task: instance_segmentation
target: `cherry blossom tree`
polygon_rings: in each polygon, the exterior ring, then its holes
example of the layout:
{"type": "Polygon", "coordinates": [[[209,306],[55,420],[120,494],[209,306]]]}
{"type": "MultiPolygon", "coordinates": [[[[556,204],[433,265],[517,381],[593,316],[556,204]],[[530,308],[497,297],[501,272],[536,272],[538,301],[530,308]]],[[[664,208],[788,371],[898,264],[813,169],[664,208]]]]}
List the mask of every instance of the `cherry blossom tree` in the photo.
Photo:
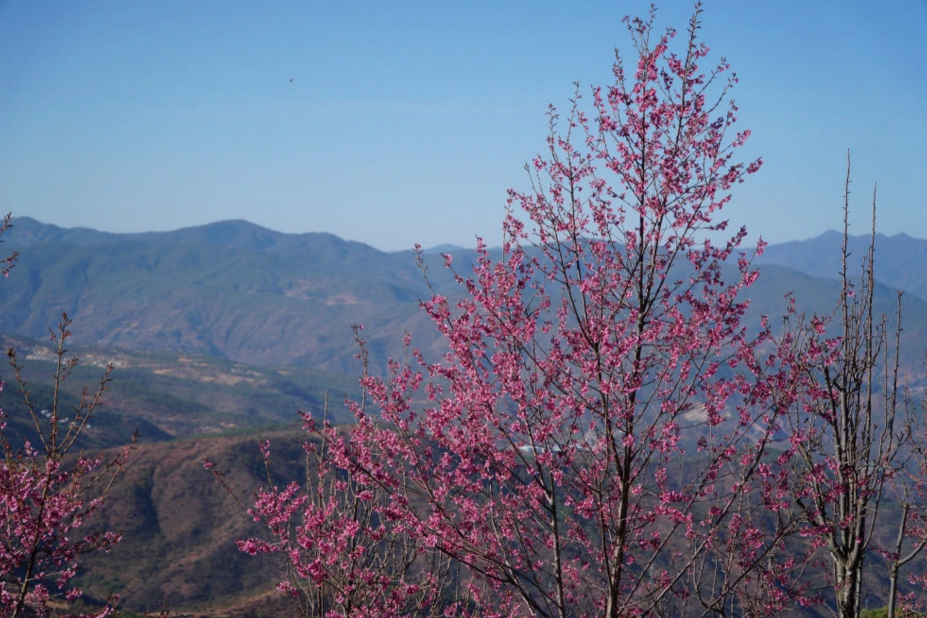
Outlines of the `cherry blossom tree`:
{"type": "MultiPolygon", "coordinates": [[[[449,557],[425,547],[421,540],[404,533],[401,522],[384,516],[390,500],[389,493],[376,486],[361,487],[358,483],[329,463],[328,443],[317,439],[304,443],[306,458],[305,484],[291,482],[282,490],[274,486],[269,442],[262,443],[261,450],[264,459],[267,487],[258,490],[250,514],[269,528],[275,543],[253,538],[238,541],[239,548],[250,554],[280,552],[286,556],[286,578],[277,586],[294,600],[301,616],[314,616],[371,614],[396,616],[414,613],[422,608],[431,608],[423,615],[439,615],[441,606],[439,595],[450,591],[455,573],[449,557]]],[[[240,505],[244,504],[215,463],[207,460],[206,467],[240,505]]],[[[306,423],[311,423],[311,415],[305,414],[306,423]]]]}
{"type": "MultiPolygon", "coordinates": [[[[281,587],[296,597],[320,599],[305,615],[345,616],[452,615],[475,616],[588,616],[773,615],[803,597],[797,577],[806,562],[783,544],[798,527],[785,479],[768,460],[767,447],[779,428],[777,416],[794,402],[794,365],[785,354],[760,361],[758,349],[771,338],[766,322],[750,331],[740,322],[748,305],[742,294],[756,279],[741,229],[731,233],[720,215],[733,187],[760,168],[760,160],[742,164],[733,157],[750,133],[733,131],[738,109],[727,95],[737,80],[725,61],[706,71],[707,47],[697,39],[701,9],[698,5],[679,53],[672,51],[677,32],[655,30],[655,17],[625,20],[637,59],[630,71],[616,52],[613,86],[591,89],[591,111],[586,111],[578,87],[566,116],[551,106],[546,154],[526,165],[532,189],[509,192],[501,259],[494,259],[481,238],[472,272],[459,274],[449,254],[443,258],[461,288],[453,299],[435,293],[421,304],[447,343],[443,357],[428,360],[406,336],[404,357],[390,362],[388,377],[363,374],[364,401],[349,403],[357,423],[345,429],[304,415],[320,476],[334,482],[334,491],[319,493],[319,483],[263,489],[251,513],[270,527],[273,541],[243,541],[246,552],[285,552],[293,575],[281,587]],[[399,558],[382,567],[384,539],[401,540],[399,558]],[[345,591],[364,589],[362,604],[347,604],[345,591]],[[438,555],[449,559],[446,569],[428,570],[438,555]],[[376,573],[356,566],[368,560],[376,573]]],[[[358,328],[361,359],[367,353],[358,328]]]]}
{"type": "Polygon", "coordinates": [[[920,556],[927,545],[927,436],[923,412],[927,408],[922,401],[919,406],[915,406],[905,392],[904,407],[908,447],[893,472],[887,497],[900,507],[900,514],[895,519],[895,543],[874,549],[887,564],[889,584],[887,618],[896,618],[899,610],[915,615],[922,614],[926,608],[916,591],[923,591],[927,582],[927,576],[922,569],[906,573],[907,578],[901,576],[911,562],[920,556]],[[908,591],[904,594],[900,589],[906,578],[909,585],[908,591]]]}
{"type": "Polygon", "coordinates": [[[850,162],[848,154],[844,196],[844,228],[840,293],[833,314],[808,318],[793,309],[786,322],[778,353],[788,352],[796,367],[794,387],[798,394],[782,418],[793,446],[782,460],[790,488],[790,499],[805,522],[803,534],[826,559],[831,594],[823,600],[838,618],[857,618],[864,607],[866,576],[887,562],[889,616],[895,615],[900,569],[920,554],[927,542],[927,531],[922,524],[927,495],[923,490],[925,475],[925,435],[921,414],[907,397],[899,380],[901,340],[902,295],[899,291],[895,317],[876,313],[875,247],[876,239],[876,195],[873,191],[872,228],[868,251],[862,258],[861,278],[856,282],[850,275],[849,230],[850,162]],[[879,541],[879,532],[897,526],[897,535],[891,542],[879,541]],[[886,508],[894,500],[901,515],[886,508]]]}
{"type": "MultiPolygon", "coordinates": [[[[53,397],[50,410],[38,410],[12,347],[8,353],[15,380],[32,432],[24,441],[12,441],[6,432],[9,416],[0,409],[0,615],[15,618],[22,616],[48,616],[82,597],[81,590],[68,585],[77,572],[79,555],[90,551],[104,551],[119,540],[119,535],[111,532],[97,532],[80,536],[80,529],[102,504],[110,487],[124,468],[135,440],[112,457],[86,456],[79,451],[78,441],[101,402],[112,368],[108,367],[95,392],[85,389],[78,403],[70,411],[60,402],[62,384],[78,364],[78,359],[67,355],[66,342],[70,337],[70,320],[64,315],[57,331],[50,334],[56,347],[53,397]]],[[[71,614],[75,616],[102,618],[114,612],[114,597],[102,609],[88,614],[71,614]]],[[[0,232],[11,228],[11,217],[7,214],[0,232]]],[[[15,254],[6,262],[5,276],[13,265],[15,254]]]]}

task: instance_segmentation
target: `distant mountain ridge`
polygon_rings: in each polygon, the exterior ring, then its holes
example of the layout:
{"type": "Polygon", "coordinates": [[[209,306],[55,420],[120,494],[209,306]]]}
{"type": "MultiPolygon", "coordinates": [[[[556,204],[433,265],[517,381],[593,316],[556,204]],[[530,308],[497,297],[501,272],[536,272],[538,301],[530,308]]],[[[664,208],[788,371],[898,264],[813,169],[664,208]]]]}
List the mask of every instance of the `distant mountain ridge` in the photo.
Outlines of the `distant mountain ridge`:
{"type": "MultiPolygon", "coordinates": [[[[903,233],[890,236],[875,234],[875,275],[877,280],[886,285],[927,299],[927,240],[913,238],[903,233]]],[[[840,277],[841,268],[843,233],[831,230],[811,239],[794,241],[768,246],[763,255],[756,259],[756,265],[774,264],[788,267],[818,278],[827,279],[836,279],[840,277]]],[[[868,251],[871,235],[857,235],[848,237],[848,271],[857,277],[861,271],[861,264],[868,251]]]]}
{"type": "MultiPolygon", "coordinates": [[[[64,228],[51,224],[42,223],[30,217],[15,217],[14,223],[16,239],[8,238],[3,240],[25,246],[51,242],[62,242],[78,245],[89,245],[123,241],[156,242],[201,242],[220,245],[250,247],[257,250],[269,250],[280,252],[297,249],[315,243],[343,243],[357,248],[366,247],[374,251],[391,255],[409,253],[405,251],[382,252],[361,242],[342,239],[336,235],[322,232],[290,233],[275,231],[245,220],[224,220],[202,225],[161,232],[119,233],[100,231],[85,227],[64,228]]],[[[440,244],[423,250],[428,254],[473,251],[468,248],[452,244],[440,244]]]]}
{"type": "MultiPolygon", "coordinates": [[[[0,284],[0,331],[42,339],[64,310],[74,319],[74,343],[144,351],[175,351],[219,356],[238,362],[268,366],[292,365],[350,375],[359,373],[351,325],[363,324],[373,370],[383,372],[388,356],[399,353],[403,332],[413,332],[417,346],[428,352],[441,352],[441,341],[418,303],[434,290],[451,298],[462,292],[438,255],[425,253],[429,282],[425,281],[411,252],[386,253],[364,244],[321,233],[284,234],[244,221],[226,221],[168,232],[117,234],[79,228],[62,228],[21,217],[4,237],[0,252],[18,250],[21,256],[11,276],[0,284]]],[[[748,323],[757,322],[759,314],[780,315],[784,308],[783,294],[794,291],[802,309],[824,313],[831,311],[838,292],[834,279],[839,258],[839,238],[832,233],[807,241],[770,246],[758,261],[762,276],[748,293],[754,301],[748,323]]],[[[879,310],[893,313],[895,286],[907,288],[905,335],[921,342],[913,349],[927,348],[927,301],[927,274],[920,256],[927,255],[927,242],[903,236],[877,238],[877,279],[887,285],[879,291],[879,310]]],[[[457,271],[466,273],[475,251],[444,245],[432,249],[454,253],[457,271]]],[[[851,238],[854,259],[863,256],[866,237],[851,238]]]]}
{"type": "Polygon", "coordinates": [[[14,230],[4,237],[4,242],[25,246],[31,246],[51,242],[59,242],[81,246],[105,244],[117,242],[158,243],[180,244],[185,243],[199,243],[211,245],[230,246],[282,253],[314,245],[347,245],[359,249],[363,248],[380,253],[377,249],[356,241],[344,240],[332,234],[314,232],[295,234],[274,231],[244,220],[225,220],[203,225],[162,232],[118,233],[98,231],[88,228],[62,228],[52,224],[46,224],[29,217],[15,217],[14,230]]]}
{"type": "MultiPolygon", "coordinates": [[[[409,322],[410,329],[427,321],[418,311],[411,315],[406,306],[425,296],[428,289],[410,253],[389,254],[360,243],[343,240],[331,234],[282,234],[242,221],[228,221],[170,232],[117,234],[49,226],[24,217],[14,220],[14,228],[4,235],[1,250],[20,250],[20,258],[13,273],[0,288],[0,331],[39,337],[66,311],[76,320],[74,328],[77,343],[107,345],[129,349],[186,351],[235,358],[251,363],[270,365],[290,364],[317,367],[344,373],[355,368],[350,326],[356,323],[376,327],[390,321],[409,322]],[[337,342],[328,339],[335,328],[341,333],[337,342]]],[[[373,346],[378,344],[377,328],[366,333],[373,346]]],[[[435,282],[451,280],[445,273],[435,271],[435,282]]]]}

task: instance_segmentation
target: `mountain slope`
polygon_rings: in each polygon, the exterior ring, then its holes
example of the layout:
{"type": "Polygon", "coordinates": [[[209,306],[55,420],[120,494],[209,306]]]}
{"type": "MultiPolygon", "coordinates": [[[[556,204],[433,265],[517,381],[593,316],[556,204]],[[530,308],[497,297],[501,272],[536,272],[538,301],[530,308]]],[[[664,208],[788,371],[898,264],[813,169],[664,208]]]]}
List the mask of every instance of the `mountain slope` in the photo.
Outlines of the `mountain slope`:
{"type": "Polygon", "coordinates": [[[20,259],[11,277],[0,285],[0,330],[40,338],[65,310],[74,320],[75,342],[142,350],[175,350],[215,355],[253,364],[310,366],[345,373],[357,373],[351,325],[364,323],[372,346],[385,345],[386,324],[417,330],[428,320],[413,308],[428,291],[411,255],[384,254],[362,244],[345,242],[331,235],[283,235],[237,221],[161,234],[115,235],[38,227],[26,221],[24,239],[17,239],[18,226],[6,236],[4,248],[20,250],[20,259]]]}
{"type": "Polygon", "coordinates": [[[112,591],[120,595],[122,608],[134,611],[169,607],[173,614],[195,611],[195,615],[236,615],[235,606],[246,609],[259,601],[266,615],[290,615],[288,602],[280,593],[271,593],[284,574],[281,557],[275,555],[251,557],[237,550],[235,539],[267,535],[202,466],[205,457],[217,463],[246,505],[255,487],[267,483],[259,448],[259,440],[272,439],[276,483],[285,483],[306,474],[304,456],[301,445],[306,433],[297,429],[284,432],[254,432],[246,436],[187,440],[145,445],[136,450],[124,478],[113,489],[102,510],[92,519],[94,528],[121,532],[124,538],[110,553],[85,557],[77,582],[91,599],[104,600],[112,591]],[[268,607],[277,607],[279,611],[268,611],[268,607]]]}
{"type": "MultiPolygon", "coordinates": [[[[90,427],[83,433],[82,448],[105,448],[125,444],[137,428],[141,442],[157,442],[199,434],[212,434],[244,428],[296,422],[298,409],[320,416],[329,397],[329,418],[336,422],[348,421],[349,415],[342,403],[345,397],[359,398],[359,389],[356,378],[291,367],[287,368],[246,365],[220,358],[172,352],[152,353],[74,346],[67,355],[81,358],[81,363],[62,386],[60,410],[69,410],[78,401],[85,386],[92,389],[97,385],[107,363],[116,365],[100,408],[96,411],[90,427]]],[[[6,349],[14,347],[37,412],[51,409],[53,396],[54,350],[50,343],[17,336],[0,336],[0,344],[6,349]]],[[[17,443],[34,435],[32,422],[13,379],[12,369],[0,367],[0,379],[6,380],[7,386],[0,395],[0,406],[8,415],[7,437],[17,443]]]]}
{"type": "MultiPolygon", "coordinates": [[[[401,350],[401,337],[407,330],[415,335],[416,345],[429,353],[440,353],[442,342],[426,315],[418,307],[419,299],[428,298],[431,289],[452,298],[462,292],[438,255],[425,255],[429,279],[426,283],[411,252],[385,253],[360,243],[345,241],[328,234],[282,234],[239,220],[168,232],[137,234],[111,234],[80,229],[66,230],[22,218],[4,238],[3,249],[22,251],[16,269],[0,287],[0,331],[41,338],[65,310],[74,320],[74,342],[86,345],[102,345],[137,351],[177,351],[222,357],[237,362],[269,366],[299,366],[350,375],[360,373],[351,326],[363,324],[373,371],[385,372],[387,358],[401,350]]],[[[830,313],[839,291],[833,281],[840,255],[832,234],[810,241],[770,248],[758,261],[763,275],[749,291],[753,304],[746,323],[756,323],[760,315],[779,316],[785,310],[784,294],[793,291],[806,312],[830,313]]],[[[927,272],[916,257],[927,251],[927,242],[898,236],[877,238],[877,277],[888,285],[880,291],[878,310],[894,314],[893,288],[903,284],[919,291],[927,280],[927,272]]],[[[927,313],[922,300],[910,292],[906,302],[905,334],[911,351],[927,348],[927,313]]],[[[457,272],[467,273],[476,253],[453,248],[457,272]]],[[[850,239],[855,259],[862,256],[864,238],[850,239]]]]}

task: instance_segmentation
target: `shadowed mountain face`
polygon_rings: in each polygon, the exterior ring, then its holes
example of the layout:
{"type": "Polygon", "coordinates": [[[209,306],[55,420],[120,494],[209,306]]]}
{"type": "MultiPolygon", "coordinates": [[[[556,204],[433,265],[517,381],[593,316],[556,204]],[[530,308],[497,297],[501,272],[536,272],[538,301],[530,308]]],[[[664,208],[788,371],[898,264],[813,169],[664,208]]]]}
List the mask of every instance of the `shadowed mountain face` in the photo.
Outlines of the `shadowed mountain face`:
{"type": "MultiPolygon", "coordinates": [[[[441,343],[432,325],[417,303],[431,293],[411,252],[385,253],[360,243],[345,241],[329,234],[282,234],[242,221],[229,221],[169,232],[115,235],[86,229],[63,229],[22,217],[4,237],[3,249],[20,251],[19,261],[11,276],[0,287],[0,331],[41,338],[65,310],[74,320],[74,343],[144,351],[176,351],[217,356],[237,362],[270,366],[299,366],[353,375],[360,372],[351,326],[363,324],[373,371],[383,371],[389,354],[399,354],[403,332],[413,332],[418,347],[438,353],[441,343]]],[[[784,295],[792,290],[806,312],[830,313],[837,297],[835,279],[840,263],[840,236],[830,232],[816,239],[770,247],[758,261],[763,275],[748,292],[753,302],[746,324],[757,323],[760,314],[779,316],[785,307],[784,295]]],[[[927,295],[927,269],[922,268],[927,242],[902,236],[877,238],[877,277],[891,286],[878,291],[877,310],[894,314],[894,286],[910,290],[906,300],[905,336],[915,342],[907,349],[922,350],[927,337],[925,302],[910,293],[927,295]]],[[[461,292],[438,254],[427,251],[428,276],[434,290],[453,298],[461,292]]],[[[447,247],[455,255],[454,267],[465,274],[474,257],[474,251],[447,247]]],[[[865,252],[867,237],[853,237],[850,243],[855,270],[865,252]]]]}

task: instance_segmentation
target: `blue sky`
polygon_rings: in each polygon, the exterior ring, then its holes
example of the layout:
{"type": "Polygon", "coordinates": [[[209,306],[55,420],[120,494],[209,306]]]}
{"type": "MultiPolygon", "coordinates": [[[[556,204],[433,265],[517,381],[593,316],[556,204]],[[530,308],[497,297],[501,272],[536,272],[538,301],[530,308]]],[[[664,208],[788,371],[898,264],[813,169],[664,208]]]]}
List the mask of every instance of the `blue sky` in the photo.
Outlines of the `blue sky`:
{"type": "MultiPolygon", "coordinates": [[[[523,164],[544,148],[547,103],[566,106],[576,80],[584,86],[609,83],[613,49],[631,50],[621,17],[647,12],[646,2],[414,2],[54,1],[0,0],[0,209],[67,227],[82,226],[120,232],[173,229],[225,219],[244,219],[284,232],[325,231],[390,250],[442,243],[472,245],[477,233],[498,244],[507,188],[527,189],[523,164]]],[[[741,79],[733,94],[741,110],[739,127],[754,131],[743,158],[764,157],[764,169],[737,189],[726,217],[773,242],[811,237],[839,225],[846,148],[853,150],[854,232],[865,233],[872,184],[879,181],[879,230],[927,238],[927,202],[924,183],[927,149],[926,1],[740,2],[706,1],[702,34],[715,60],[725,55],[741,79]]],[[[658,5],[658,25],[684,29],[693,3],[673,1],[658,5]]]]}

